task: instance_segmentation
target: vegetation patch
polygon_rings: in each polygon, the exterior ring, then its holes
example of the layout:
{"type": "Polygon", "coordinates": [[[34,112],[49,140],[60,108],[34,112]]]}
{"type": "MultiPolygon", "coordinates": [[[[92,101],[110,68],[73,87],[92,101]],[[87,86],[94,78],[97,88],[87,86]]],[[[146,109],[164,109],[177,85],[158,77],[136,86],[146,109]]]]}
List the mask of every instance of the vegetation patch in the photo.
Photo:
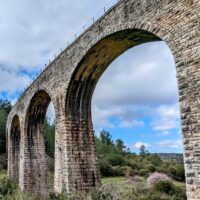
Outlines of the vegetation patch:
{"type": "MultiPolygon", "coordinates": [[[[97,153],[102,177],[102,186],[94,189],[90,192],[90,196],[88,198],[88,194],[81,193],[74,195],[70,195],[65,192],[58,194],[52,193],[53,189],[54,159],[55,127],[55,123],[49,123],[49,119],[45,119],[45,136],[46,158],[49,170],[49,179],[50,193],[46,200],[88,200],[86,199],[95,200],[186,200],[185,180],[185,176],[183,163],[181,163],[179,158],[177,162],[175,157],[169,161],[167,159],[163,160],[156,154],[152,154],[143,146],[141,146],[139,155],[130,151],[120,139],[113,141],[111,135],[108,131],[102,130],[99,137],[95,137],[97,153]]],[[[11,108],[10,102],[0,100],[0,200],[38,200],[38,197],[34,197],[32,194],[22,193],[16,183],[8,179],[6,175],[7,161],[5,143],[6,145],[6,122],[7,116],[11,108]]]]}

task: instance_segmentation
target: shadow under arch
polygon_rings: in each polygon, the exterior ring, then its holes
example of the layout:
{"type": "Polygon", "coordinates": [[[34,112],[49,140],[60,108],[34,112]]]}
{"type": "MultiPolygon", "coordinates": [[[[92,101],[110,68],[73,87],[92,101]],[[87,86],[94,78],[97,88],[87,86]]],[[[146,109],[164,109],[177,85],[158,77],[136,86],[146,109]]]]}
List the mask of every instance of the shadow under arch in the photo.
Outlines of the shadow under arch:
{"type": "Polygon", "coordinates": [[[162,39],[153,33],[140,29],[126,29],[111,34],[102,39],[95,44],[90,49],[82,59],[75,69],[70,81],[67,92],[65,109],[66,111],[67,130],[70,138],[71,138],[71,150],[70,158],[72,158],[71,162],[76,163],[76,169],[72,170],[73,177],[78,177],[75,179],[71,180],[72,189],[81,190],[90,188],[99,184],[100,180],[100,176],[95,149],[94,136],[91,113],[91,101],[94,90],[99,79],[103,73],[114,60],[130,48],[144,43],[158,41],[162,41],[162,39]]]}
{"type": "Polygon", "coordinates": [[[41,196],[45,196],[49,193],[48,178],[48,169],[46,159],[45,147],[44,134],[44,123],[47,110],[49,105],[51,101],[51,97],[43,90],[38,90],[32,98],[29,105],[26,115],[25,124],[25,153],[24,151],[25,157],[25,175],[24,173],[25,179],[25,186],[24,190],[32,192],[41,196]]]}
{"type": "Polygon", "coordinates": [[[21,135],[21,131],[19,117],[16,115],[15,115],[12,120],[10,132],[10,139],[9,137],[10,142],[10,146],[9,157],[10,161],[9,164],[10,164],[9,168],[9,172],[11,179],[12,179],[18,183],[19,183],[19,171],[20,157],[20,153],[21,135]]]}

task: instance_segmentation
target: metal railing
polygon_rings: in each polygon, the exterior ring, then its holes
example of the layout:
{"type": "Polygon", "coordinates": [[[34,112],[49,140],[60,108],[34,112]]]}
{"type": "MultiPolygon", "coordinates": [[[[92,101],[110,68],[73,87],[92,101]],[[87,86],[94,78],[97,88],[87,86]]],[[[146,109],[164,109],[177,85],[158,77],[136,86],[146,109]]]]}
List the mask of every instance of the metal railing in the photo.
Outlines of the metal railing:
{"type": "Polygon", "coordinates": [[[113,6],[118,2],[120,1],[118,0],[110,0],[104,7],[104,8],[100,10],[100,11],[96,13],[96,15],[91,18],[91,19],[87,21],[87,23],[83,25],[80,29],[75,32],[73,37],[66,43],[68,44],[60,48],[60,51],[54,54],[54,58],[52,59],[53,60],[49,59],[49,63],[44,65],[40,71],[40,72],[35,75],[35,77],[33,77],[31,82],[30,83],[21,93],[19,97],[19,100],[23,95],[33,83],[45,70],[50,64],[52,60],[52,63],[56,58],[59,55],[67,48],[82,34],[88,29],[99,19],[113,6]]]}

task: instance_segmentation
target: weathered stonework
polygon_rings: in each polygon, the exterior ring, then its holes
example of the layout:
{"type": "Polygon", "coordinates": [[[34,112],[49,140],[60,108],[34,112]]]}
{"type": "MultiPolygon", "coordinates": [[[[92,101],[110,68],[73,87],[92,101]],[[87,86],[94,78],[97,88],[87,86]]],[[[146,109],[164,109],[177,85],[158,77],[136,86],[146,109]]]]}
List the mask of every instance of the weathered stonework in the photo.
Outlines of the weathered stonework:
{"type": "Polygon", "coordinates": [[[96,156],[94,144],[94,136],[91,117],[91,98],[97,82],[99,78],[112,61],[124,52],[130,48],[143,43],[157,41],[161,40],[165,41],[173,53],[176,65],[180,102],[184,149],[184,154],[186,174],[187,196],[189,200],[195,200],[200,199],[200,87],[200,0],[121,0],[113,7],[78,38],[55,59],[32,84],[18,101],[9,115],[7,124],[8,140],[8,164],[9,168],[8,173],[11,178],[18,179],[20,186],[22,190],[31,191],[43,195],[47,194],[46,162],[45,164],[43,130],[44,118],[48,104],[52,100],[56,114],[55,172],[54,181],[54,188],[57,193],[64,189],[70,192],[83,190],[87,190],[92,187],[100,183],[100,176],[96,156]],[[13,168],[14,163],[18,171],[13,168]]]}

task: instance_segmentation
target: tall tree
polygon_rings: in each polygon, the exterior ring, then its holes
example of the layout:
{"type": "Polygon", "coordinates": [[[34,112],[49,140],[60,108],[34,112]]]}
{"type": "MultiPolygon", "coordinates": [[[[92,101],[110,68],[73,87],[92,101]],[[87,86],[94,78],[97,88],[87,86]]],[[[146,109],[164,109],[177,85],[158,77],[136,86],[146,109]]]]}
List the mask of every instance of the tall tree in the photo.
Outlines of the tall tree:
{"type": "Polygon", "coordinates": [[[126,149],[126,147],[124,143],[121,139],[117,139],[115,142],[117,150],[121,153],[123,153],[126,149]]]}
{"type": "Polygon", "coordinates": [[[149,152],[146,148],[145,145],[141,145],[139,154],[142,156],[144,156],[148,154],[149,154],[149,152]]]}
{"type": "Polygon", "coordinates": [[[46,154],[52,158],[54,158],[55,142],[55,122],[54,122],[51,124],[49,119],[47,117],[45,120],[44,129],[45,145],[46,154]]]}
{"type": "Polygon", "coordinates": [[[100,137],[103,143],[107,144],[108,145],[112,144],[113,142],[112,141],[112,137],[110,133],[108,131],[102,130],[100,133],[100,137]]]}
{"type": "Polygon", "coordinates": [[[11,103],[9,101],[0,99],[0,153],[6,153],[6,123],[8,115],[11,109],[11,103]]]}

